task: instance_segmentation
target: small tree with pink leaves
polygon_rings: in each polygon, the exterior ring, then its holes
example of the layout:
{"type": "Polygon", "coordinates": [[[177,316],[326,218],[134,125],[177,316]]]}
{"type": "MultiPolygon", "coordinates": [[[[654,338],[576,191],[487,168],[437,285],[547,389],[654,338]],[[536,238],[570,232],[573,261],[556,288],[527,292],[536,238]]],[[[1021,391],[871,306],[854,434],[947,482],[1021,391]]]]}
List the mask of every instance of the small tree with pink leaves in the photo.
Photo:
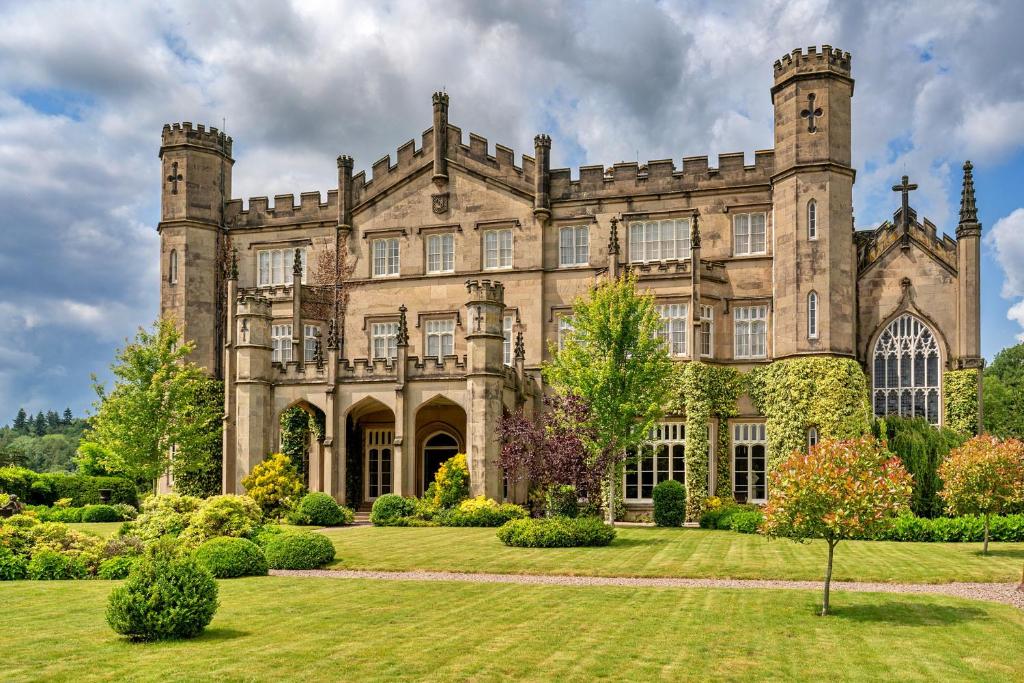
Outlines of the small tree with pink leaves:
{"type": "Polygon", "coordinates": [[[841,540],[870,537],[887,526],[892,518],[909,508],[912,478],[897,457],[887,450],[885,444],[869,436],[856,439],[823,441],[806,453],[795,451],[771,472],[770,499],[764,510],[765,519],[760,531],[770,537],[787,537],[799,542],[815,538],[823,538],[828,546],[828,557],[824,583],[822,616],[828,614],[834,549],[841,540]]]}
{"type": "Polygon", "coordinates": [[[951,452],[939,467],[939,477],[945,483],[939,495],[945,500],[948,510],[955,515],[974,514],[984,516],[984,538],[983,553],[988,554],[990,522],[991,515],[1007,512],[1011,506],[1024,501],[1024,442],[1012,438],[1003,440],[991,435],[980,435],[969,440],[951,452]]]}

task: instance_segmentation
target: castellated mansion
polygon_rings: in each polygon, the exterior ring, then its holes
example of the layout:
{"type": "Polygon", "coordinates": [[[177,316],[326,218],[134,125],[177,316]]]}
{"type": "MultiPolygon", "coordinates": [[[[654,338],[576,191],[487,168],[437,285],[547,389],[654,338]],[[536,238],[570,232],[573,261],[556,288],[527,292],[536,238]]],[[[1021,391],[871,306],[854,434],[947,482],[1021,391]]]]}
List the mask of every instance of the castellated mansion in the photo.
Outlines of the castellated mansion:
{"type": "MultiPolygon", "coordinates": [[[[224,492],[238,492],[251,468],[280,447],[280,415],[295,405],[318,417],[324,430],[309,443],[308,486],[359,506],[387,493],[419,496],[432,480],[439,464],[458,451],[467,453],[473,495],[522,500],[526,491],[508,486],[498,465],[497,423],[505,411],[538,411],[544,390],[540,372],[571,325],[571,303],[601,281],[630,270],[657,300],[669,353],[683,363],[694,359],[746,369],[775,360],[811,354],[854,358],[865,368],[875,414],[915,415],[943,423],[943,371],[981,367],[979,304],[980,239],[970,162],[965,164],[960,218],[953,240],[911,207],[913,183],[894,177],[893,218],[872,230],[856,231],[853,224],[851,146],[851,55],[826,45],[782,56],[773,69],[774,149],[756,151],[749,166],[742,153],[567,168],[550,168],[551,137],[537,134],[531,155],[521,155],[450,123],[448,94],[434,94],[431,127],[360,172],[351,156],[337,156],[337,188],[319,192],[238,199],[231,197],[232,139],[217,129],[186,123],[165,126],[162,133],[161,310],[196,344],[194,360],[225,381],[224,492]],[[334,269],[328,288],[318,277],[334,269]]],[[[713,440],[726,429],[730,448],[709,458],[730,458],[731,482],[711,482],[710,490],[731,489],[739,501],[765,500],[765,422],[745,395],[731,420],[712,421],[713,440]]],[[[625,502],[635,512],[649,507],[653,485],[666,478],[685,479],[685,415],[671,415],[651,433],[651,446],[622,479],[625,502]]]]}

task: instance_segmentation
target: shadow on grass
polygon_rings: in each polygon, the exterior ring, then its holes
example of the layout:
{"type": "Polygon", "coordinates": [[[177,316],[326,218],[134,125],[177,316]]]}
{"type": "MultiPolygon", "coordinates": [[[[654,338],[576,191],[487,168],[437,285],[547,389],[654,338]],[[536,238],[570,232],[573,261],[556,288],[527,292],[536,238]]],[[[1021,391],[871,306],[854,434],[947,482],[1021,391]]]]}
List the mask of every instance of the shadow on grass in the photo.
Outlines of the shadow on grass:
{"type": "Polygon", "coordinates": [[[221,642],[235,639],[251,635],[251,632],[222,627],[212,627],[204,630],[200,635],[193,639],[195,642],[221,642]]]}
{"type": "Polygon", "coordinates": [[[1014,559],[1024,559],[1024,548],[1017,549],[1011,548],[1006,548],[990,547],[989,551],[987,555],[983,554],[981,549],[976,550],[971,552],[972,555],[980,557],[1000,557],[1014,559]]]}
{"type": "Polygon", "coordinates": [[[981,608],[968,606],[939,605],[905,602],[887,602],[883,604],[865,605],[830,605],[830,616],[851,621],[883,623],[894,625],[919,626],[945,626],[966,621],[987,618],[986,612],[981,608]]]}

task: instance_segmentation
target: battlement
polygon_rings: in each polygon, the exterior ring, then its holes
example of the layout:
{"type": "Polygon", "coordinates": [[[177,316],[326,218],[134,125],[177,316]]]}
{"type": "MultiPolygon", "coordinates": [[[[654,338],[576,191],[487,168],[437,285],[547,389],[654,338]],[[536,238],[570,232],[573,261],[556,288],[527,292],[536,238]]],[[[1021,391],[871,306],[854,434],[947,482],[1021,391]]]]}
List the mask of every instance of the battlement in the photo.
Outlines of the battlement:
{"type": "Polygon", "coordinates": [[[191,121],[164,125],[162,130],[161,151],[165,148],[184,145],[205,148],[231,158],[232,150],[232,138],[213,126],[207,130],[203,124],[199,124],[194,127],[191,121]]]}
{"type": "Polygon", "coordinates": [[[499,281],[493,281],[486,279],[481,280],[467,280],[466,284],[467,290],[470,296],[470,302],[490,302],[504,305],[504,285],[499,281]]]}
{"type": "Polygon", "coordinates": [[[768,183],[774,170],[774,150],[755,151],[753,165],[746,165],[744,152],[720,153],[717,166],[711,166],[707,156],[683,157],[681,168],[677,168],[673,159],[652,160],[642,165],[635,162],[619,162],[607,168],[602,165],[580,166],[578,178],[572,178],[572,168],[551,169],[551,195],[554,200],[623,196],[648,192],[684,191],[704,188],[768,183]]]}
{"type": "Polygon", "coordinates": [[[851,72],[851,63],[852,59],[850,53],[828,45],[822,45],[819,52],[816,46],[808,47],[806,53],[799,47],[774,62],[774,75],[776,84],[796,74],[818,72],[829,72],[849,76],[851,72]]]}
{"type": "Polygon", "coordinates": [[[239,294],[236,300],[236,311],[238,316],[247,316],[264,317],[269,318],[271,315],[271,302],[268,298],[249,292],[245,292],[239,294]]]}

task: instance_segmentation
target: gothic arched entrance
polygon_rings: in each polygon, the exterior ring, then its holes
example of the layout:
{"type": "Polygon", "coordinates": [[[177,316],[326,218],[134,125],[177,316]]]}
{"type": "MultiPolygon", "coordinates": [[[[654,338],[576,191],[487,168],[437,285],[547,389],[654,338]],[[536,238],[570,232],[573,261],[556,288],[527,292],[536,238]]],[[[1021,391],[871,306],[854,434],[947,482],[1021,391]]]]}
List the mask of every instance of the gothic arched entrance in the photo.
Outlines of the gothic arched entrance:
{"type": "Polygon", "coordinates": [[[424,443],[422,456],[423,464],[423,490],[425,491],[434,480],[437,472],[441,465],[459,452],[458,442],[456,438],[447,432],[438,432],[429,437],[424,443]]]}

